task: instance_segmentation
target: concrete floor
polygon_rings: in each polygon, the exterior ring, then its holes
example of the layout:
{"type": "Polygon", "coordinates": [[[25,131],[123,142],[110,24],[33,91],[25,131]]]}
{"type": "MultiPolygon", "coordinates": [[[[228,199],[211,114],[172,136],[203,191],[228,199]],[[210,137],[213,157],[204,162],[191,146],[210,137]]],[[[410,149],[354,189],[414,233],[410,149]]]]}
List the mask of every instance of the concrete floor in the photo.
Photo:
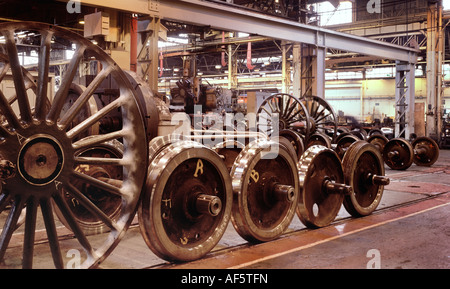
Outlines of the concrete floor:
{"type": "MultiPolygon", "coordinates": [[[[231,224],[215,249],[206,257],[197,261],[179,264],[171,264],[155,256],[146,245],[135,221],[113,252],[100,264],[100,268],[111,269],[164,268],[196,269],[205,268],[209,269],[240,268],[264,269],[303,268],[420,268],[450,268],[450,172],[450,150],[441,150],[438,162],[431,167],[419,167],[413,164],[410,168],[404,171],[394,171],[386,167],[386,174],[392,181],[385,189],[381,203],[372,215],[362,218],[353,218],[342,208],[335,222],[327,227],[313,230],[305,228],[296,215],[288,231],[280,238],[271,242],[255,245],[249,244],[237,234],[231,224]]],[[[0,268],[21,268],[21,250],[16,251],[14,247],[7,250],[7,259],[1,264],[0,268]]],[[[44,237],[35,248],[36,261],[41,252],[48,252],[48,246],[44,237]]],[[[38,260],[36,267],[53,268],[52,261],[48,259],[38,260]]],[[[64,238],[61,242],[62,251],[70,249],[74,241],[70,238],[64,238]]],[[[41,235],[38,231],[37,238],[41,235]]]]}

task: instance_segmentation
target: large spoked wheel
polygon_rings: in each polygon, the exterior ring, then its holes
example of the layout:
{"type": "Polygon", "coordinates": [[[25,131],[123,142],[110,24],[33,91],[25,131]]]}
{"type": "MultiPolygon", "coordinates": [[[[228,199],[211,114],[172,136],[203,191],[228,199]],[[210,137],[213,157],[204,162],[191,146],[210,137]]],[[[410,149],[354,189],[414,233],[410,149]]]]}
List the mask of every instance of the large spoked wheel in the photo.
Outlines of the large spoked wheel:
{"type": "Polygon", "coordinates": [[[289,226],[296,211],[298,196],[298,173],[295,160],[297,155],[288,140],[279,143],[275,141],[254,141],[245,148],[236,159],[231,172],[233,179],[233,190],[234,196],[232,214],[232,222],[238,234],[249,242],[263,242],[275,239],[281,235],[289,226]]]}
{"type": "Polygon", "coordinates": [[[162,149],[149,166],[149,172],[139,211],[139,223],[142,234],[149,248],[159,257],[169,261],[190,261],[198,259],[204,256],[213,249],[220,240],[230,219],[232,200],[232,193],[230,175],[220,156],[212,150],[192,141],[182,141],[169,145],[162,149]]]}
{"type": "Polygon", "coordinates": [[[326,100],[317,96],[303,96],[300,100],[304,105],[308,112],[311,121],[310,130],[311,134],[318,132],[331,137],[332,142],[335,140],[337,132],[337,121],[336,116],[333,109],[326,100]]]}
{"type": "Polygon", "coordinates": [[[353,193],[346,195],[344,199],[344,207],[351,215],[356,217],[369,215],[377,208],[380,203],[384,189],[384,185],[388,184],[390,180],[385,177],[384,163],[381,154],[375,146],[361,140],[354,143],[349,147],[344,156],[342,161],[346,183],[353,187],[353,193]]]}
{"type": "Polygon", "coordinates": [[[302,102],[297,98],[288,94],[280,93],[272,95],[262,102],[258,110],[257,119],[259,131],[260,130],[270,136],[275,134],[280,131],[286,129],[290,129],[298,132],[301,136],[303,140],[307,140],[310,132],[310,124],[308,112],[302,102]],[[275,126],[278,121],[278,127],[275,126]]]}
{"type": "Polygon", "coordinates": [[[0,23],[0,33],[6,38],[2,48],[5,53],[0,59],[0,81],[9,69],[12,73],[18,105],[13,106],[6,100],[5,92],[0,93],[0,109],[4,119],[0,126],[0,153],[2,160],[14,169],[14,173],[4,178],[0,199],[0,212],[8,216],[1,221],[3,228],[0,238],[0,260],[13,263],[15,258],[22,258],[22,268],[36,267],[37,263],[62,269],[67,264],[74,264],[70,258],[69,250],[75,250],[80,254],[77,263],[82,268],[95,267],[110,254],[126,231],[135,213],[146,173],[142,166],[147,164],[148,151],[144,124],[131,85],[122,71],[104,51],[79,35],[67,30],[45,23],[0,23]],[[19,60],[16,39],[25,33],[39,49],[38,72],[34,110],[26,92],[26,81],[19,60]],[[118,84],[121,96],[85,119],[78,119],[82,110],[92,97],[95,91],[108,75],[118,84]],[[73,56],[54,96],[48,97],[49,86],[50,50],[59,48],[61,43],[74,50],[73,56]],[[71,106],[64,110],[70,89],[82,61],[95,61],[101,64],[102,69],[71,106]],[[110,233],[90,236],[84,231],[68,204],[64,194],[68,194],[108,228],[110,233]],[[95,187],[121,198],[120,213],[111,216],[80,190],[83,185],[95,187]],[[124,145],[123,158],[82,156],[77,153],[104,142],[120,139],[124,145]],[[107,134],[84,138],[83,133],[96,127],[101,119],[108,116],[111,111],[121,111],[123,127],[107,134]],[[102,180],[77,167],[100,166],[111,165],[119,167],[123,175],[120,186],[112,185],[111,180],[102,180]],[[24,207],[26,211],[22,256],[16,256],[17,249],[8,250],[20,213],[24,207]],[[57,207],[75,237],[66,243],[60,235],[61,228],[54,219],[52,203],[57,207]],[[51,251],[35,250],[35,232],[43,222],[51,251]],[[46,104],[52,99],[50,107],[46,104]]]}

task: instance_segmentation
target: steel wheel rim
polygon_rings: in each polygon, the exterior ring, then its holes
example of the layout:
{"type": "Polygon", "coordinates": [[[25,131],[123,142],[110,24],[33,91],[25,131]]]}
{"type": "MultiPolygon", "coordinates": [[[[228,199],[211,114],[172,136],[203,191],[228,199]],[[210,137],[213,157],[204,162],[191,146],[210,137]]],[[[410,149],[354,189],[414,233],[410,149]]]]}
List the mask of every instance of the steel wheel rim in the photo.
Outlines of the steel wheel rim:
{"type": "Polygon", "coordinates": [[[339,138],[339,139],[336,145],[336,146],[335,150],[338,155],[340,158],[342,160],[348,148],[355,142],[359,140],[356,136],[349,134],[339,138]]]}
{"type": "Polygon", "coordinates": [[[296,165],[294,160],[295,154],[283,146],[273,141],[252,141],[240,154],[237,158],[231,171],[234,195],[232,213],[232,222],[239,235],[248,241],[253,242],[266,242],[277,238],[285,231],[291,222],[296,211],[298,196],[298,177],[296,165]],[[267,177],[264,187],[269,185],[271,180],[268,173],[259,173],[258,168],[264,169],[273,168],[281,168],[282,164],[289,168],[291,175],[280,173],[280,170],[276,171],[275,181],[287,185],[291,185],[294,189],[292,198],[289,202],[284,199],[275,201],[272,198],[269,202],[265,197],[261,198],[262,190],[257,188],[254,194],[250,186],[255,186],[267,177]],[[270,154],[271,146],[278,146],[278,152],[267,160],[263,160],[265,153],[270,154]],[[267,215],[271,218],[274,212],[279,214],[276,219],[267,219],[267,215]],[[258,211],[262,208],[267,210],[258,211]],[[275,161],[279,163],[275,166],[275,161]]]}
{"type": "Polygon", "coordinates": [[[338,213],[342,204],[344,198],[343,194],[337,194],[329,195],[322,191],[324,177],[339,183],[344,183],[344,176],[341,163],[337,154],[333,151],[323,146],[312,146],[306,150],[299,162],[299,175],[300,193],[297,214],[302,223],[311,228],[323,227],[328,225],[334,220],[338,213]]]}
{"type": "Polygon", "coordinates": [[[387,143],[384,147],[383,152],[383,157],[384,161],[391,169],[398,170],[404,170],[410,167],[413,161],[414,153],[412,145],[408,141],[401,138],[394,138],[387,143]],[[398,151],[399,153],[394,156],[390,156],[389,152],[398,151]]]}
{"type": "Polygon", "coordinates": [[[1,141],[0,147],[3,157],[21,165],[20,157],[36,158],[34,151],[43,147],[48,143],[48,155],[41,156],[41,163],[49,170],[54,170],[44,178],[34,177],[27,168],[17,173],[15,177],[7,179],[0,198],[0,211],[4,211],[7,200],[14,199],[15,204],[4,224],[4,228],[0,237],[0,259],[4,258],[13,232],[11,228],[17,221],[17,211],[25,206],[27,210],[22,267],[28,268],[33,266],[33,254],[37,212],[40,206],[50,246],[50,253],[48,257],[56,268],[64,268],[66,263],[63,245],[59,240],[51,202],[55,203],[61,211],[75,235],[77,242],[76,247],[80,255],[80,268],[94,268],[110,254],[126,231],[136,210],[140,192],[145,178],[145,170],[136,167],[135,163],[147,163],[147,142],[139,136],[145,136],[145,128],[140,113],[132,88],[122,71],[106,53],[86,39],[70,31],[47,24],[26,22],[28,23],[2,23],[0,29],[6,40],[5,48],[8,64],[13,73],[20,115],[20,119],[5,101],[4,95],[0,95],[2,111],[7,120],[0,128],[1,141]],[[29,101],[24,90],[24,83],[17,55],[17,46],[14,39],[16,31],[35,31],[40,39],[36,103],[34,112],[31,111],[29,101]],[[76,45],[76,50],[49,110],[46,109],[50,52],[53,37],[76,45]],[[61,192],[62,188],[74,195],[104,222],[111,229],[105,238],[98,242],[91,239],[83,232],[63,198],[61,192]],[[67,113],[62,116],[60,114],[79,64],[86,54],[102,63],[103,69],[94,79],[91,84],[67,113]],[[71,122],[85,103],[90,99],[95,90],[109,74],[118,82],[121,96],[73,128],[69,128],[71,122]],[[112,220],[88,200],[72,183],[71,179],[77,179],[119,195],[122,199],[121,214],[112,220]],[[105,163],[121,166],[126,176],[120,189],[74,170],[76,165],[104,164],[105,163]],[[87,148],[103,142],[121,138],[124,142],[124,159],[111,159],[81,158],[76,156],[76,151],[87,148]],[[123,120],[123,128],[118,131],[76,141],[76,137],[86,130],[93,127],[102,118],[115,109],[120,109],[123,120]],[[54,169],[46,159],[55,155],[59,158],[58,164],[54,169]]]}
{"type": "Polygon", "coordinates": [[[437,160],[439,156],[439,147],[437,143],[432,139],[428,137],[419,137],[414,140],[412,144],[413,149],[416,150],[422,148],[426,148],[426,153],[421,155],[422,154],[415,153],[413,159],[413,161],[416,165],[421,166],[430,166],[434,164],[437,160]]]}
{"type": "Polygon", "coordinates": [[[381,155],[377,149],[372,145],[364,141],[358,141],[350,146],[342,161],[344,172],[345,180],[347,184],[353,187],[353,193],[344,197],[344,206],[349,213],[353,216],[365,216],[371,214],[378,206],[381,200],[385,186],[380,185],[370,184],[367,180],[369,175],[385,176],[384,164],[381,155]]]}
{"type": "MultiPolygon", "coordinates": [[[[228,224],[230,217],[232,198],[231,183],[228,171],[219,156],[213,151],[195,142],[188,141],[167,146],[154,158],[149,170],[146,184],[138,214],[141,232],[149,248],[159,257],[169,261],[191,261],[201,258],[214,248],[221,238],[228,224]],[[198,160],[202,160],[202,172],[197,171],[198,167],[194,166],[189,167],[191,173],[195,174],[204,181],[207,173],[216,178],[217,184],[215,194],[221,198],[222,208],[217,216],[205,216],[194,211],[190,204],[190,197],[195,197],[195,192],[190,191],[180,191],[185,187],[191,185],[188,180],[182,183],[172,181],[172,174],[179,176],[188,176],[185,174],[181,174],[179,170],[187,162],[198,164],[198,160]],[[197,235],[192,232],[199,226],[205,228],[206,233],[197,235]],[[173,185],[178,186],[174,190],[170,190],[173,185]]],[[[212,193],[200,181],[192,185],[192,187],[198,186],[205,193],[212,193]]]]}
{"type": "Polygon", "coordinates": [[[371,143],[372,144],[376,147],[381,154],[383,151],[384,147],[389,140],[383,135],[379,134],[373,134],[368,138],[367,142],[371,143]]]}

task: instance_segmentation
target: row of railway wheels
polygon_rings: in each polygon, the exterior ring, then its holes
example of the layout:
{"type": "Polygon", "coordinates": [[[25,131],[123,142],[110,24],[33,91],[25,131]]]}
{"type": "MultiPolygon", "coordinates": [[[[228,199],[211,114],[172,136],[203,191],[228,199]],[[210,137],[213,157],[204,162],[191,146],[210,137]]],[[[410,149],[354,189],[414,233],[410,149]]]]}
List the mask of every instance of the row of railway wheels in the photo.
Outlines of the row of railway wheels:
{"type": "Polygon", "coordinates": [[[219,147],[207,147],[186,137],[181,139],[174,136],[157,137],[148,145],[149,125],[136,91],[129,78],[104,51],[76,33],[49,24],[16,22],[0,24],[0,31],[5,40],[0,49],[0,81],[11,71],[16,95],[9,100],[0,92],[0,176],[1,180],[0,209],[0,259],[6,266],[19,260],[23,268],[30,268],[37,264],[62,268],[71,260],[66,252],[79,252],[80,268],[95,268],[112,252],[124,235],[137,211],[142,234],[149,247],[159,256],[168,260],[186,261],[201,258],[217,244],[230,220],[240,235],[250,242],[265,242],[277,238],[286,230],[296,213],[308,227],[323,227],[333,221],[342,204],[355,216],[370,214],[376,207],[387,182],[379,153],[370,144],[358,142],[349,147],[342,159],[330,148],[314,145],[304,150],[284,136],[302,134],[305,140],[310,140],[313,132],[326,129],[334,115],[327,104],[307,98],[301,100],[282,94],[275,95],[261,106],[259,116],[266,118],[267,135],[274,135],[273,115],[279,116],[280,137],[260,138],[243,145],[235,142],[219,147]],[[50,49],[75,47],[74,55],[55,95],[48,100],[50,49]],[[18,35],[29,34],[38,50],[37,76],[33,76],[20,65],[17,46],[18,35]],[[88,114],[82,113],[95,92],[108,76],[116,82],[118,94],[110,103],[88,114]],[[87,87],[80,90],[76,98],[69,97],[81,60],[100,62],[102,69],[87,87]],[[112,118],[118,114],[122,117],[120,124],[104,134],[95,134],[100,120],[112,118]],[[36,254],[34,250],[39,231],[46,231],[49,252],[36,254]],[[60,222],[70,231],[74,239],[62,242],[60,222]],[[16,246],[22,243],[22,256],[16,256],[16,246]],[[27,95],[30,88],[37,97],[32,102],[27,95]]]}
{"type": "Polygon", "coordinates": [[[371,135],[367,137],[359,134],[343,133],[337,139],[335,147],[337,151],[341,153],[345,151],[348,146],[359,140],[365,140],[375,146],[381,154],[386,165],[395,170],[407,170],[413,163],[419,166],[431,166],[436,162],[439,156],[439,148],[437,143],[432,139],[426,136],[416,137],[410,142],[402,138],[395,138],[388,140],[383,134],[377,133],[371,135]]]}
{"type": "Polygon", "coordinates": [[[241,237],[252,243],[271,241],[281,236],[286,230],[296,214],[307,227],[316,228],[327,226],[334,221],[343,203],[349,213],[354,216],[364,216],[373,212],[380,202],[384,186],[390,182],[384,175],[384,165],[380,154],[374,146],[364,141],[358,142],[349,147],[342,160],[335,151],[320,145],[314,145],[307,149],[298,160],[296,151],[289,140],[283,137],[268,139],[255,139],[245,146],[234,141],[229,141],[210,148],[189,140],[167,136],[155,139],[150,147],[150,161],[149,172],[141,206],[139,210],[139,222],[144,239],[155,254],[164,259],[174,261],[191,261],[202,257],[215,247],[221,238],[230,219],[234,227],[241,237]],[[226,163],[233,162],[231,169],[226,163]]]}

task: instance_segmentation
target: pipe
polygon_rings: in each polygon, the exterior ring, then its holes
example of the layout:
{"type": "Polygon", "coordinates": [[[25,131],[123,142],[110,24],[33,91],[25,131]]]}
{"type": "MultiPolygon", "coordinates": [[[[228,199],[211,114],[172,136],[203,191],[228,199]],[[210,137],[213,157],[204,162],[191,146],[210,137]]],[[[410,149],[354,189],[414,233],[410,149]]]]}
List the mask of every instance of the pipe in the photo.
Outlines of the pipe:
{"type": "Polygon", "coordinates": [[[137,33],[138,27],[138,22],[137,17],[133,16],[131,19],[130,46],[130,70],[136,72],[137,72],[137,46],[138,40],[137,42],[138,36],[138,31],[137,33]]]}

